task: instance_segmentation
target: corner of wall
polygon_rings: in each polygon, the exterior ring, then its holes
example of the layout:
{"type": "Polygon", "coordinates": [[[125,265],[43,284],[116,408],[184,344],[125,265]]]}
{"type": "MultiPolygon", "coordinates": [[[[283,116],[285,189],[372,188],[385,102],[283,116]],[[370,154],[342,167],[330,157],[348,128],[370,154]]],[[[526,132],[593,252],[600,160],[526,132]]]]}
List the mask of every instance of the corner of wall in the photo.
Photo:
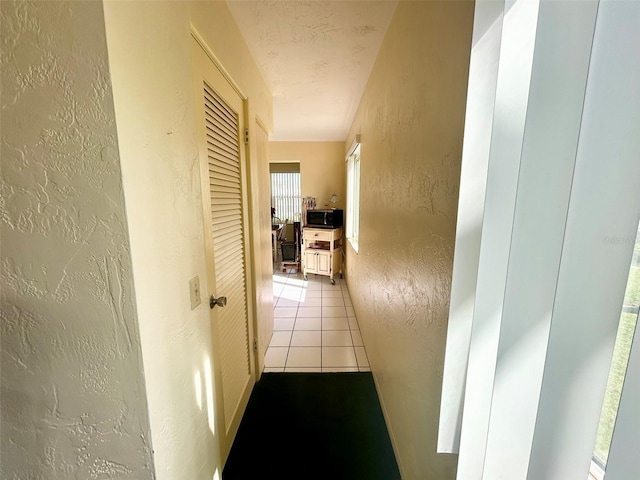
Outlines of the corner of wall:
{"type": "Polygon", "coordinates": [[[102,6],[100,2],[1,2],[2,28],[2,258],[2,463],[0,476],[8,478],[93,478],[104,475],[126,479],[152,479],[153,467],[130,252],[108,62],[102,6]]]}

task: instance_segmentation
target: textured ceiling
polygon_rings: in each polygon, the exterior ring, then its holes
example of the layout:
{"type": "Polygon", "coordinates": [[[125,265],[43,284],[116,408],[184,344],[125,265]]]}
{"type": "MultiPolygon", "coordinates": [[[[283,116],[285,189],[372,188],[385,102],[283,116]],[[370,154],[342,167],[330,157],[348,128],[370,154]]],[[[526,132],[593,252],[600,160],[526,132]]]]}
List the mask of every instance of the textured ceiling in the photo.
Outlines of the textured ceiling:
{"type": "Polygon", "coordinates": [[[379,49],[396,6],[397,1],[354,1],[336,0],[332,1],[228,0],[229,7],[243,35],[273,94],[274,130],[270,140],[345,140],[379,49]]]}

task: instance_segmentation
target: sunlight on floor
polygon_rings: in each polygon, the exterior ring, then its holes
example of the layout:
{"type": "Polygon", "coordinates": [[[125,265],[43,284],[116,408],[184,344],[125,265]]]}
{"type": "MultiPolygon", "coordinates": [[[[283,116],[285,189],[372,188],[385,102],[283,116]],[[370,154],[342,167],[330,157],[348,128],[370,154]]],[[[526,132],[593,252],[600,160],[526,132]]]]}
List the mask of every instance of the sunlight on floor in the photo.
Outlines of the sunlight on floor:
{"type": "Polygon", "coordinates": [[[265,372],[347,372],[370,371],[370,367],[346,282],[336,278],[333,286],[328,277],[311,275],[306,282],[300,273],[287,273],[277,272],[273,274],[274,302],[274,330],[265,359],[265,372]]]}

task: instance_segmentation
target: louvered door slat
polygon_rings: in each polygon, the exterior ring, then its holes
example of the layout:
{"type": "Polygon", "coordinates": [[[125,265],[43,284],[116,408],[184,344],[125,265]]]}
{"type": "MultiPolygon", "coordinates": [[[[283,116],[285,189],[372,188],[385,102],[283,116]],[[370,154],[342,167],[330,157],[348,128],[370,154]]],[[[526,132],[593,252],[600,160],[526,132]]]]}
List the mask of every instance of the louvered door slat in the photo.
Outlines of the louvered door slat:
{"type": "Polygon", "coordinates": [[[227,164],[228,165],[234,165],[233,157],[237,155],[237,153],[228,150],[218,145],[217,147],[211,144],[213,143],[208,143],[207,148],[208,154],[210,158],[214,158],[227,164]]]}
{"type": "MultiPolygon", "coordinates": [[[[219,210],[215,213],[220,213],[226,215],[235,214],[239,209],[241,214],[241,210],[237,205],[223,204],[218,204],[219,210]]],[[[214,218],[213,214],[211,218],[214,218]]],[[[212,204],[213,206],[213,201],[212,204]]]]}
{"type": "Polygon", "coordinates": [[[239,153],[231,143],[229,138],[221,132],[215,129],[207,129],[207,143],[208,147],[216,148],[216,151],[220,151],[231,158],[239,153]]]}
{"type": "MultiPolygon", "coordinates": [[[[232,268],[237,267],[238,261],[237,257],[242,254],[242,252],[230,251],[226,255],[222,255],[219,262],[221,267],[225,267],[229,269],[234,269],[232,268]]],[[[229,279],[232,272],[228,272],[224,271],[220,276],[220,280],[229,279]]]]}
{"type": "Polygon", "coordinates": [[[213,177],[209,177],[209,184],[210,188],[214,188],[219,189],[218,191],[240,191],[232,184],[234,183],[227,180],[220,179],[213,177]]]}
{"type": "Polygon", "coordinates": [[[222,186],[222,187],[218,186],[218,187],[210,191],[210,199],[219,198],[231,198],[242,199],[241,192],[235,191],[231,188],[222,186]]]}
{"type": "Polygon", "coordinates": [[[220,235],[222,236],[223,235],[234,234],[234,238],[236,236],[241,238],[241,237],[238,232],[238,225],[236,224],[222,224],[217,227],[220,231],[220,235]]]}
{"type": "MultiPolygon", "coordinates": [[[[210,190],[210,192],[214,192],[212,191],[223,193],[232,193],[241,196],[241,192],[240,190],[235,188],[222,185],[217,185],[215,189],[216,190],[210,190]]],[[[211,188],[211,183],[210,186],[211,188]]]]}
{"type": "Polygon", "coordinates": [[[222,192],[217,192],[214,194],[212,193],[211,197],[212,202],[215,201],[225,201],[229,203],[233,202],[234,204],[237,203],[241,204],[242,199],[236,193],[222,192]]]}
{"type": "MultiPolygon", "coordinates": [[[[237,260],[233,255],[229,255],[222,258],[220,264],[225,267],[233,269],[233,268],[237,267],[237,260]]],[[[224,272],[220,277],[220,281],[227,281],[225,280],[231,278],[231,273],[227,272],[224,272]]]]}
{"type": "MultiPolygon", "coordinates": [[[[216,168],[215,175],[222,175],[224,179],[231,181],[236,178],[239,178],[239,170],[235,169],[221,161],[218,158],[209,156],[210,163],[216,163],[217,167],[216,168]]],[[[215,172],[210,172],[210,178],[214,173],[215,172]]]]}
{"type": "Polygon", "coordinates": [[[237,143],[235,130],[232,129],[226,126],[220,126],[214,122],[222,121],[222,117],[218,114],[206,114],[207,127],[206,125],[207,140],[212,140],[212,137],[216,137],[219,139],[214,142],[219,148],[223,148],[225,146],[232,151],[237,152],[237,147],[233,146],[237,143]]]}
{"type": "MultiPolygon", "coordinates": [[[[242,237],[237,231],[234,227],[223,226],[221,229],[218,241],[220,242],[220,244],[231,242],[236,242],[236,244],[242,241],[242,237]]],[[[230,250],[232,247],[232,245],[229,245],[230,250]]]]}
{"type": "MultiPolygon", "coordinates": [[[[230,220],[226,219],[229,217],[220,217],[216,218],[212,218],[212,226],[215,228],[219,228],[222,226],[230,226],[233,224],[229,224],[230,220]]],[[[237,225],[239,226],[239,222],[237,225]]]]}
{"type": "MultiPolygon", "coordinates": [[[[242,335],[243,326],[236,322],[221,322],[220,324],[222,328],[221,337],[221,343],[228,343],[233,342],[237,336],[242,335]]],[[[243,354],[243,351],[235,351],[231,349],[224,349],[221,355],[223,359],[231,357],[238,357],[242,358],[243,354]]],[[[242,310],[240,307],[234,308],[230,306],[229,312],[231,317],[237,317],[242,315],[242,310]]]]}
{"type": "Polygon", "coordinates": [[[230,254],[236,255],[239,253],[234,250],[234,244],[242,240],[242,236],[231,232],[225,234],[220,238],[219,243],[220,248],[229,251],[230,254]]]}
{"type": "MultiPolygon", "coordinates": [[[[236,292],[236,296],[241,293],[240,289],[234,288],[233,282],[237,283],[240,278],[237,274],[231,274],[231,272],[228,276],[221,278],[221,286],[227,289],[227,291],[231,292],[228,298],[233,295],[234,290],[236,292]]],[[[229,309],[229,315],[235,308],[233,307],[229,309]]],[[[240,308],[242,307],[237,307],[240,308]]]]}
{"type": "Polygon", "coordinates": [[[225,169],[233,172],[237,174],[239,173],[239,171],[231,158],[229,153],[220,149],[208,148],[208,152],[209,162],[214,161],[221,162],[225,167],[225,169]]]}
{"type": "Polygon", "coordinates": [[[223,225],[224,222],[234,220],[230,217],[233,217],[239,215],[237,206],[229,205],[219,205],[220,209],[215,217],[212,214],[212,222],[218,225],[223,225]]]}
{"type": "Polygon", "coordinates": [[[226,306],[218,310],[217,315],[220,339],[220,352],[225,418],[225,422],[228,427],[241,399],[250,372],[244,246],[242,194],[238,115],[205,83],[204,96],[207,150],[209,166],[209,179],[216,290],[218,294],[227,296],[228,302],[226,306]]]}
{"type": "Polygon", "coordinates": [[[211,215],[211,223],[214,227],[218,227],[226,225],[228,221],[233,221],[233,218],[236,214],[232,211],[227,214],[223,212],[217,212],[216,216],[211,215]]]}
{"type": "Polygon", "coordinates": [[[210,89],[205,89],[204,96],[205,101],[211,106],[212,110],[218,112],[225,117],[225,124],[232,125],[237,129],[237,114],[232,108],[228,107],[226,103],[214,90],[210,89]]]}
{"type": "Polygon", "coordinates": [[[205,99],[205,107],[207,107],[205,114],[206,118],[209,122],[208,128],[217,130],[224,133],[225,135],[231,139],[235,137],[237,130],[237,122],[233,119],[229,118],[227,112],[219,109],[213,108],[213,101],[205,99]]]}
{"type": "Polygon", "coordinates": [[[207,144],[208,150],[218,153],[220,156],[225,157],[232,163],[234,157],[238,155],[238,153],[234,148],[229,145],[227,140],[216,131],[208,131],[207,136],[207,144]]]}
{"type": "Polygon", "coordinates": [[[209,178],[210,186],[214,185],[229,188],[233,188],[240,192],[241,191],[237,185],[236,181],[237,173],[218,170],[214,172],[212,171],[209,172],[209,178]]]}
{"type": "Polygon", "coordinates": [[[241,198],[236,197],[236,198],[224,196],[221,191],[220,195],[216,192],[212,192],[210,198],[213,205],[214,201],[216,203],[223,206],[230,206],[235,205],[239,209],[241,209],[242,202],[241,198]]]}
{"type": "MultiPolygon", "coordinates": [[[[221,267],[232,268],[238,264],[238,256],[242,254],[242,252],[233,251],[229,249],[228,251],[220,255],[220,259],[218,263],[219,263],[221,267]]],[[[224,271],[219,278],[223,279],[228,277],[228,272],[224,271]]]]}
{"type": "Polygon", "coordinates": [[[211,185],[218,185],[225,186],[229,187],[229,186],[233,185],[233,179],[236,175],[233,174],[233,172],[226,172],[222,169],[218,169],[217,171],[209,173],[209,180],[211,181],[211,185]]]}
{"type": "Polygon", "coordinates": [[[226,104],[226,103],[214,90],[209,88],[205,90],[205,100],[214,106],[217,111],[221,111],[226,115],[229,120],[229,123],[237,122],[236,112],[226,104]]]}
{"type": "MultiPolygon", "coordinates": [[[[226,117],[218,111],[212,109],[206,111],[206,115],[207,127],[208,130],[217,130],[231,141],[233,141],[235,134],[237,126],[233,126],[229,124],[223,123],[227,121],[226,117]]],[[[206,107],[210,107],[210,104],[204,106],[206,107]]]]}
{"type": "Polygon", "coordinates": [[[226,108],[222,106],[222,102],[225,102],[212,90],[205,90],[204,97],[205,105],[207,108],[207,113],[219,115],[221,120],[215,124],[218,126],[228,128],[232,131],[237,131],[237,124],[238,126],[237,116],[234,111],[226,108]]]}

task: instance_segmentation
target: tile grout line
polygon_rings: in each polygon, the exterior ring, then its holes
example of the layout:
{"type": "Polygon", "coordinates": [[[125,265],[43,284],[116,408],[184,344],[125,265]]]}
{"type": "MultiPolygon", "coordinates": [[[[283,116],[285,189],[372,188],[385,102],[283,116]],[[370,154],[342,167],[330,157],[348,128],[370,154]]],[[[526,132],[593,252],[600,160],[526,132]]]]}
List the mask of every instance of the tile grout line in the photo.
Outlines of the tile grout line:
{"type": "MultiPolygon", "coordinates": [[[[287,352],[287,357],[285,363],[285,371],[286,371],[288,359],[292,345],[293,334],[295,330],[295,328],[297,321],[298,310],[300,307],[300,295],[298,298],[298,305],[296,308],[296,313],[292,327],[291,336],[289,343],[289,346],[287,352]]],[[[287,274],[287,280],[286,285],[289,285],[289,279],[291,278],[291,274],[287,274]]]]}
{"type": "MultiPolygon", "coordinates": [[[[289,342],[289,347],[287,347],[287,353],[285,357],[285,360],[283,368],[283,372],[286,371],[286,367],[290,350],[290,348],[291,338],[289,342]]],[[[288,284],[289,274],[287,274],[286,280],[283,289],[286,288],[287,284],[288,284]]],[[[293,329],[295,325],[295,316],[294,318],[294,323],[292,326],[292,336],[293,334],[293,329]]],[[[279,302],[281,300],[278,300],[278,304],[279,302]]]]}
{"type": "Polygon", "coordinates": [[[355,344],[351,327],[351,325],[349,322],[349,317],[347,309],[346,303],[344,299],[348,297],[351,304],[350,292],[347,291],[347,297],[345,297],[344,292],[346,291],[342,290],[343,300],[344,306],[345,304],[345,311],[347,316],[347,320],[349,328],[349,334],[351,339],[353,351],[356,362],[356,367],[358,372],[360,372],[360,366],[355,348],[355,344]]]}
{"type": "MultiPolygon", "coordinates": [[[[351,347],[356,363],[355,370],[351,370],[352,366],[334,367],[335,368],[342,368],[351,371],[364,371],[361,369],[365,368],[358,363],[358,357],[355,350],[355,345],[353,332],[349,320],[350,318],[347,309],[346,299],[348,298],[352,309],[353,309],[350,293],[342,288],[344,284],[338,283],[341,293],[341,297],[336,297],[332,296],[326,298],[341,298],[342,302],[331,300],[330,303],[341,303],[341,305],[334,305],[343,308],[348,325],[350,344],[343,347],[351,347]]],[[[322,281],[327,279],[322,279],[320,283],[320,306],[320,332],[320,363],[319,372],[325,372],[322,362],[324,356],[322,351],[326,346],[324,343],[324,332],[334,330],[325,330],[324,325],[329,317],[326,317],[324,310],[333,306],[328,304],[325,309],[324,301],[325,299],[324,293],[337,290],[333,284],[330,288],[328,282],[322,281]]],[[[299,319],[303,319],[299,315],[299,310],[302,306],[300,300],[303,292],[308,292],[307,284],[303,284],[297,303],[296,312],[293,320],[293,324],[290,338],[287,349],[287,355],[285,361],[285,365],[284,369],[286,370],[291,348],[293,347],[293,335],[299,319]]],[[[285,286],[291,287],[296,285],[289,285],[289,281],[292,277],[291,274],[286,274],[285,286]]],[[[275,308],[282,297],[278,297],[278,301],[274,307],[275,308]]],[[[326,372],[332,371],[330,366],[326,372]]],[[[369,372],[371,367],[366,367],[369,372]]],[[[355,329],[359,330],[359,326],[355,329]]]]}

